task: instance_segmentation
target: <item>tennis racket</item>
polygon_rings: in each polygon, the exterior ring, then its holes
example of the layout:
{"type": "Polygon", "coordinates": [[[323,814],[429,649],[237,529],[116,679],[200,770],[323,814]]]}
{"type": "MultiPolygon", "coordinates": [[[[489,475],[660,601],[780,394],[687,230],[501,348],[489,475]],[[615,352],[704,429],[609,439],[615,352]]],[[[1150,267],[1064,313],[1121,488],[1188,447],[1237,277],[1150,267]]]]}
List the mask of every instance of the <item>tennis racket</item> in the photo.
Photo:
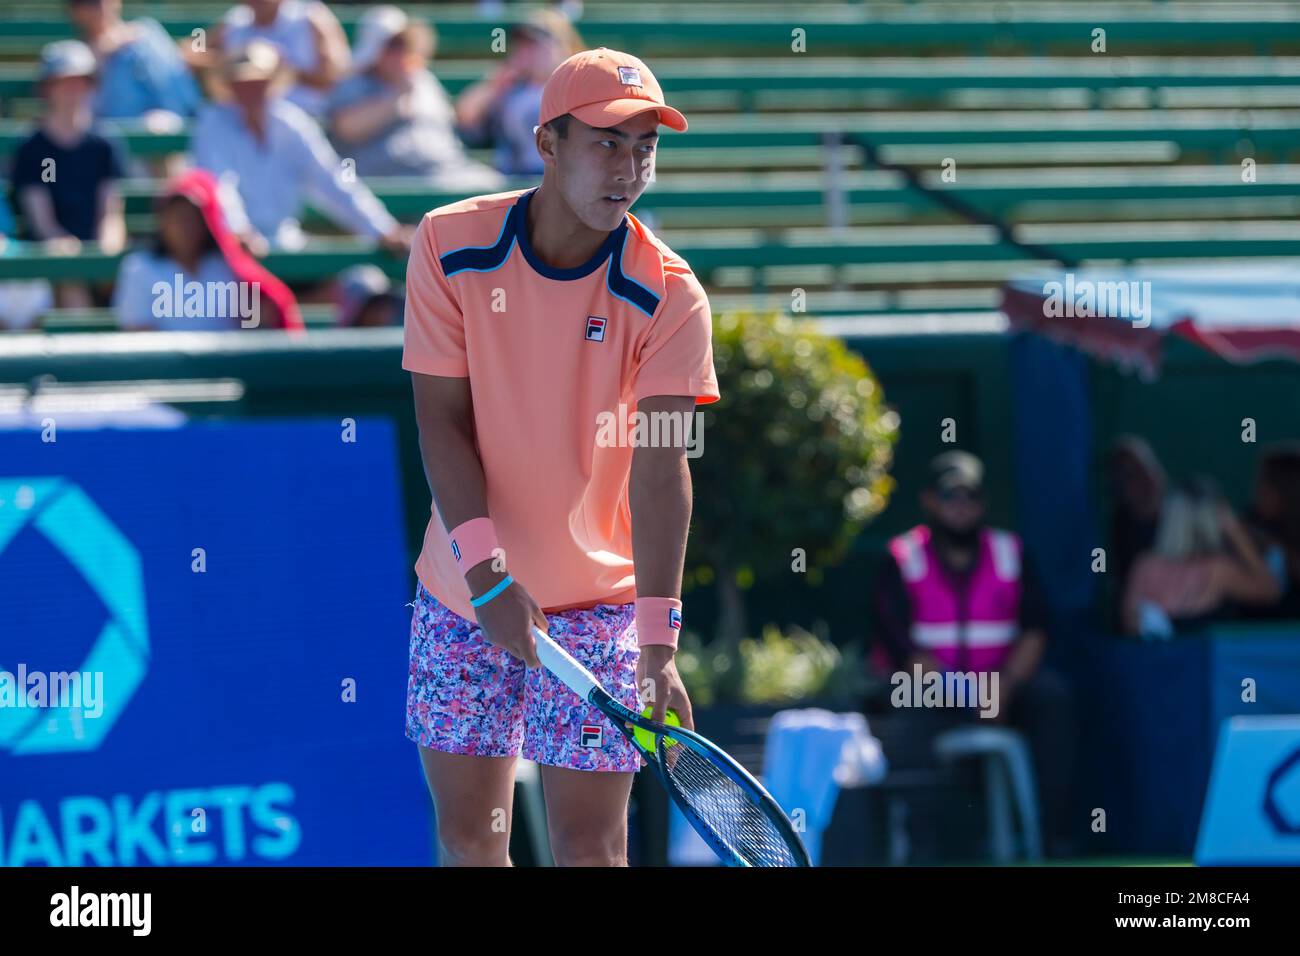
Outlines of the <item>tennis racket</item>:
{"type": "Polygon", "coordinates": [[[580,697],[600,709],[631,742],[651,766],[686,819],[725,864],[746,867],[811,867],[809,855],[784,812],[763,786],[734,759],[711,741],[685,728],[663,724],[629,710],[602,688],[593,675],[536,625],[532,630],[541,663],[580,697]],[[629,724],[653,734],[654,748],[647,748],[636,739],[629,724]]]}

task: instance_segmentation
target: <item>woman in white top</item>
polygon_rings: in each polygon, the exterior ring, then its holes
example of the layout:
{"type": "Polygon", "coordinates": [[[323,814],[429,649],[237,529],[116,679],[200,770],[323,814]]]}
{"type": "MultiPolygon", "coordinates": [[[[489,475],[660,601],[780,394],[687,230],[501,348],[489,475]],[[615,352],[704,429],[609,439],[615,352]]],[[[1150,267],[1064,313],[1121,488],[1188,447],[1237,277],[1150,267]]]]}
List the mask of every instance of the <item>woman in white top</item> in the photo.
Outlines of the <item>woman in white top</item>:
{"type": "Polygon", "coordinates": [[[132,252],[123,259],[114,292],[113,306],[120,328],[127,330],[208,331],[260,328],[302,329],[301,313],[290,290],[243,249],[230,229],[224,213],[221,186],[206,170],[192,169],[174,178],[157,201],[157,238],[153,248],[132,252]]]}
{"type": "Polygon", "coordinates": [[[1176,624],[1205,623],[1240,605],[1267,605],[1279,599],[1282,592],[1263,557],[1235,515],[1209,482],[1202,479],[1170,492],[1163,502],[1154,547],[1138,556],[1129,575],[1123,607],[1123,622],[1127,634],[1165,638],[1172,636],[1176,624]]]}
{"type": "MultiPolygon", "coordinates": [[[[158,238],[153,248],[129,253],[121,262],[112,304],[120,328],[124,330],[202,331],[238,329],[242,322],[237,309],[207,309],[208,289],[216,289],[236,280],[233,272],[220,253],[196,206],[182,196],[172,196],[163,204],[158,216],[158,238]],[[186,309],[185,290],[194,283],[202,292],[204,309],[186,309]],[[178,286],[183,291],[178,301],[175,292],[178,286]]],[[[223,295],[223,302],[232,299],[223,295]]]]}

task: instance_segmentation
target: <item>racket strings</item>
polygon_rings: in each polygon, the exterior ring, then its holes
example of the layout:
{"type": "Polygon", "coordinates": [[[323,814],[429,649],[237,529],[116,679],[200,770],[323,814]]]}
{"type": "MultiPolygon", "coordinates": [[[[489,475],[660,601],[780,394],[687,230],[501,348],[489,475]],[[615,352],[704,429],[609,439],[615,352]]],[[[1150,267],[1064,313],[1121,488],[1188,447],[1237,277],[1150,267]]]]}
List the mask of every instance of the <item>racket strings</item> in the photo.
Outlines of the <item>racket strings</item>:
{"type": "Polygon", "coordinates": [[[755,796],[705,756],[687,746],[677,745],[669,748],[661,762],[670,784],[706,825],[752,866],[798,866],[799,862],[791,850],[784,833],[760,806],[755,796]]]}

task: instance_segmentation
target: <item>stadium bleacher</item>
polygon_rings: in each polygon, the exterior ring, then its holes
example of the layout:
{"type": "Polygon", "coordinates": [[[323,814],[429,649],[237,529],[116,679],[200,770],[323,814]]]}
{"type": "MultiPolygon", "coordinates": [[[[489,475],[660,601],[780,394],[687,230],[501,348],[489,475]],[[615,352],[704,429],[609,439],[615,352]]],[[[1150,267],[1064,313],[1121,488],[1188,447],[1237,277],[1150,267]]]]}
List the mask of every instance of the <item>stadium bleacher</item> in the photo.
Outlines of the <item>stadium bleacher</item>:
{"type": "MultiPolygon", "coordinates": [[[[801,7],[797,23],[778,5],[705,5],[664,2],[641,7],[589,2],[579,25],[587,44],[625,47],[653,60],[664,87],[691,115],[690,133],[663,138],[657,180],[636,209],[658,227],[721,296],[765,295],[797,269],[800,285],[861,297],[858,312],[989,308],[997,285],[1033,260],[985,225],[964,221],[930,194],[945,190],[979,213],[1007,222],[1028,240],[1086,262],[1295,256],[1300,250],[1298,211],[1300,100],[1300,39],[1286,3],[1090,3],[1086,18],[1070,4],[967,5],[946,3],[820,4],[801,7]],[[917,170],[920,190],[896,171],[874,168],[858,145],[865,140],[888,163],[917,170]],[[1242,181],[1243,159],[1271,165],[1254,182],[1242,181]],[[779,55],[801,28],[809,52],[779,55]],[[1106,30],[1108,53],[1092,53],[1093,30],[1106,30]],[[638,32],[646,20],[672,20],[669,31],[638,32]],[[961,157],[955,181],[943,171],[951,156],[961,157]]],[[[1,154],[8,156],[30,128],[33,64],[42,43],[71,34],[60,2],[11,4],[0,11],[1,154]]],[[[491,66],[483,51],[498,20],[483,20],[473,5],[408,6],[435,24],[440,38],[433,71],[454,95],[491,66]]],[[[273,254],[266,263],[288,281],[322,280],[350,264],[374,262],[399,279],[404,265],[358,241],[335,236],[310,212],[304,222],[322,235],[299,254],[273,254]]],[[[0,262],[0,278],[112,280],[118,259],[88,249],[67,258],[12,244],[0,262]]],[[[124,14],[154,16],[177,39],[217,21],[225,4],[128,3],[124,14]]],[[[458,196],[394,179],[371,184],[398,218],[408,222],[458,196]]],[[[187,132],[154,133],[124,122],[112,132],[141,168],[187,148],[187,132]]],[[[130,233],[149,236],[160,179],[135,177],[124,184],[130,233]]],[[[51,316],[48,329],[103,327],[102,315],[51,316]]],[[[331,5],[350,35],[365,6],[331,5]]],[[[497,19],[507,25],[523,14],[510,8],[497,19]]]]}

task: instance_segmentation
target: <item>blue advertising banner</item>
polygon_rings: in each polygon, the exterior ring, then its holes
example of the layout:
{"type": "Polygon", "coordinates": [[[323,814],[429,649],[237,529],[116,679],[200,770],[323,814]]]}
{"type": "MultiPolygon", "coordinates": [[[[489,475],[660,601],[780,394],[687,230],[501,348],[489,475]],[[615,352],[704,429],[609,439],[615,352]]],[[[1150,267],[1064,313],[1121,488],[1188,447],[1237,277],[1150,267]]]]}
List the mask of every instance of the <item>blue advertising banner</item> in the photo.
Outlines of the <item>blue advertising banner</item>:
{"type": "Polygon", "coordinates": [[[1300,865],[1300,716],[1278,717],[1235,717],[1223,722],[1194,858],[1199,865],[1300,865]]]}
{"type": "Polygon", "coordinates": [[[414,746],[403,735],[410,599],[393,426],[383,418],[351,422],[273,421],[193,424],[175,428],[0,432],[0,863],[11,865],[426,865],[432,863],[429,804],[414,746]]]}
{"type": "MultiPolygon", "coordinates": [[[[1210,784],[1216,741],[1224,754],[1223,728],[1239,716],[1260,718],[1300,714],[1300,631],[1293,622],[1220,623],[1201,634],[1148,642],[1095,635],[1089,650],[1089,668],[1083,682],[1087,712],[1087,768],[1081,784],[1087,806],[1107,809],[1107,831],[1096,835],[1110,853],[1190,854],[1195,846],[1204,803],[1210,784]]],[[[1229,776],[1245,784],[1247,779],[1234,770],[1229,776]]],[[[1287,786],[1300,782],[1298,775],[1287,786]]]]}

